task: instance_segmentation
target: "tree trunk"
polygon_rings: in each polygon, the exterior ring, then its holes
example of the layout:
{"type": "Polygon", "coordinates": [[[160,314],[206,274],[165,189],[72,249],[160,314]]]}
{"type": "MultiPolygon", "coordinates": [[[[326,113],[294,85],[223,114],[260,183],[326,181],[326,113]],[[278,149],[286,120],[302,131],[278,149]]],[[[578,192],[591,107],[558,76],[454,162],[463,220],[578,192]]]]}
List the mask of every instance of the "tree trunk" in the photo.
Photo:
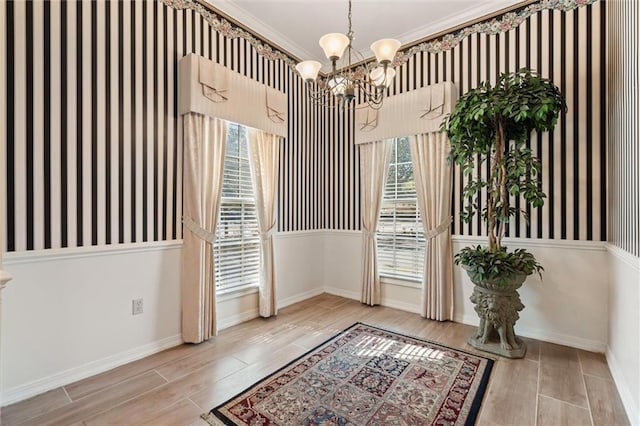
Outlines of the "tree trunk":
{"type": "Polygon", "coordinates": [[[500,225],[498,223],[498,211],[497,204],[502,198],[502,193],[501,189],[504,184],[506,170],[502,164],[504,156],[504,134],[500,118],[498,117],[495,122],[497,133],[496,131],[495,155],[490,159],[491,163],[490,167],[491,173],[489,180],[487,207],[487,217],[489,237],[489,249],[492,251],[499,251],[501,247],[500,225]]]}

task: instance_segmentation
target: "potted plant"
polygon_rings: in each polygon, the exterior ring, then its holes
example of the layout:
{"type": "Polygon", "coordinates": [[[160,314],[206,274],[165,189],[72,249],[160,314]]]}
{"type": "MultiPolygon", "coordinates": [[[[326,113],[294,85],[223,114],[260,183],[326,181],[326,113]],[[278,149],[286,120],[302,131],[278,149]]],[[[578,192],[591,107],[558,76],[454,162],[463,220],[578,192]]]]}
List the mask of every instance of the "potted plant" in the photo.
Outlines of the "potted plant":
{"type": "Polygon", "coordinates": [[[455,263],[462,266],[475,285],[471,299],[480,318],[480,326],[476,334],[469,338],[468,343],[476,348],[512,358],[524,357],[526,346],[515,335],[513,327],[519,317],[518,312],[523,309],[517,290],[533,272],[540,274],[543,269],[532,254],[523,249],[508,251],[502,243],[506,227],[512,217],[521,214],[527,219],[526,212],[512,205],[509,198],[522,196],[533,207],[543,206],[545,197],[540,180],[540,162],[525,142],[533,130],[540,132],[552,130],[556,125],[560,112],[567,109],[564,99],[557,87],[550,81],[527,69],[522,69],[516,72],[501,74],[494,86],[486,82],[462,96],[451,114],[443,121],[441,129],[447,133],[451,144],[449,159],[461,167],[468,180],[462,194],[469,201],[460,217],[466,223],[479,211],[488,233],[488,246],[465,247],[455,255],[455,263]],[[489,162],[488,177],[474,176],[476,166],[489,162]],[[483,194],[481,206],[478,202],[479,194],[483,194]]]}

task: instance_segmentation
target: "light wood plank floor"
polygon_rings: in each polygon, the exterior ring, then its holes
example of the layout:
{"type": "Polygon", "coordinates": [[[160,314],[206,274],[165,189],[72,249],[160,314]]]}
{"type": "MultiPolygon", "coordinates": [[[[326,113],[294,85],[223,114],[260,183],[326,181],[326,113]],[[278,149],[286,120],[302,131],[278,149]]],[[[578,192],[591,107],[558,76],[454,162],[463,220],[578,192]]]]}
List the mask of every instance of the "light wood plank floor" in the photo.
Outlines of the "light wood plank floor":
{"type": "MultiPolygon", "coordinates": [[[[465,341],[474,328],[453,322],[442,323],[421,319],[418,315],[383,307],[367,307],[355,301],[324,294],[282,309],[276,318],[253,320],[225,330],[212,341],[197,345],[182,345],[4,408],[1,413],[2,425],[46,425],[50,424],[123,425],[204,425],[200,415],[357,321],[472,351],[465,341]]],[[[628,422],[603,355],[527,339],[528,351],[525,360],[497,359],[477,423],[481,425],[624,425],[628,422]]]]}

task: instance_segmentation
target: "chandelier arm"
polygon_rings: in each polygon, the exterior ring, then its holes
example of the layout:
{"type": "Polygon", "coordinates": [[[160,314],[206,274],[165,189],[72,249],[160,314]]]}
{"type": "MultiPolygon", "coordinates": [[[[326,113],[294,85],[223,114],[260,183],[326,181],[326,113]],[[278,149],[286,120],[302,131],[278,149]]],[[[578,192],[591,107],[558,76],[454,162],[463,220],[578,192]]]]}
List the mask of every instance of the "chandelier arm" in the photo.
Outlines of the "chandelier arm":
{"type": "MultiPolygon", "coordinates": [[[[320,39],[320,43],[331,62],[331,71],[325,76],[318,78],[317,69],[305,70],[305,75],[311,76],[306,79],[307,93],[310,99],[318,105],[333,108],[356,108],[354,105],[357,98],[362,104],[366,103],[370,108],[377,110],[381,108],[385,95],[389,94],[388,87],[395,74],[393,69],[388,73],[388,66],[392,61],[388,58],[396,52],[400,44],[398,40],[388,39],[379,40],[372,45],[372,49],[376,55],[377,61],[366,61],[361,53],[353,48],[354,33],[352,27],[352,0],[348,0],[348,31],[346,36],[332,33],[324,36],[320,39]],[[340,47],[335,49],[335,54],[327,44],[332,37],[336,40],[340,47]],[[353,58],[359,59],[356,66],[351,63],[353,58]],[[337,61],[342,61],[341,65],[337,65],[337,61]],[[345,44],[347,51],[344,55],[345,44]],[[314,85],[311,80],[317,81],[314,85]]],[[[304,64],[308,68],[310,64],[304,64]]],[[[311,65],[320,65],[316,63],[311,65]]]]}
{"type": "Polygon", "coordinates": [[[366,81],[356,80],[352,83],[358,88],[360,93],[367,98],[372,99],[380,99],[384,98],[384,93],[386,89],[374,85],[366,81]]]}

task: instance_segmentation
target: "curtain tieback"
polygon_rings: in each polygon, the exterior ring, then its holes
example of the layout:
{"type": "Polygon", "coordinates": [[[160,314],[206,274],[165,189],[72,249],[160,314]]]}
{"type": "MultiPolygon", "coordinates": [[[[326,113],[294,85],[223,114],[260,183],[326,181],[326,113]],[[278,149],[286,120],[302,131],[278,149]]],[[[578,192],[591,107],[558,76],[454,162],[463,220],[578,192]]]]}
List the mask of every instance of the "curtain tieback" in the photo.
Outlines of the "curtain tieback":
{"type": "Polygon", "coordinates": [[[430,240],[436,237],[447,230],[449,227],[451,223],[453,218],[451,217],[447,219],[440,224],[436,227],[426,232],[425,233],[425,238],[430,240]]]}
{"type": "Polygon", "coordinates": [[[364,235],[375,240],[376,232],[372,232],[367,229],[363,224],[361,227],[361,231],[365,234],[364,235]]]}
{"type": "Polygon", "coordinates": [[[216,237],[215,233],[210,232],[203,228],[190,218],[188,217],[183,217],[183,223],[188,230],[201,239],[208,242],[213,245],[215,241],[216,237]]]}
{"type": "Polygon", "coordinates": [[[271,238],[273,234],[275,231],[275,224],[273,224],[269,229],[264,232],[260,232],[259,235],[261,241],[266,241],[270,238],[271,238]]]}

